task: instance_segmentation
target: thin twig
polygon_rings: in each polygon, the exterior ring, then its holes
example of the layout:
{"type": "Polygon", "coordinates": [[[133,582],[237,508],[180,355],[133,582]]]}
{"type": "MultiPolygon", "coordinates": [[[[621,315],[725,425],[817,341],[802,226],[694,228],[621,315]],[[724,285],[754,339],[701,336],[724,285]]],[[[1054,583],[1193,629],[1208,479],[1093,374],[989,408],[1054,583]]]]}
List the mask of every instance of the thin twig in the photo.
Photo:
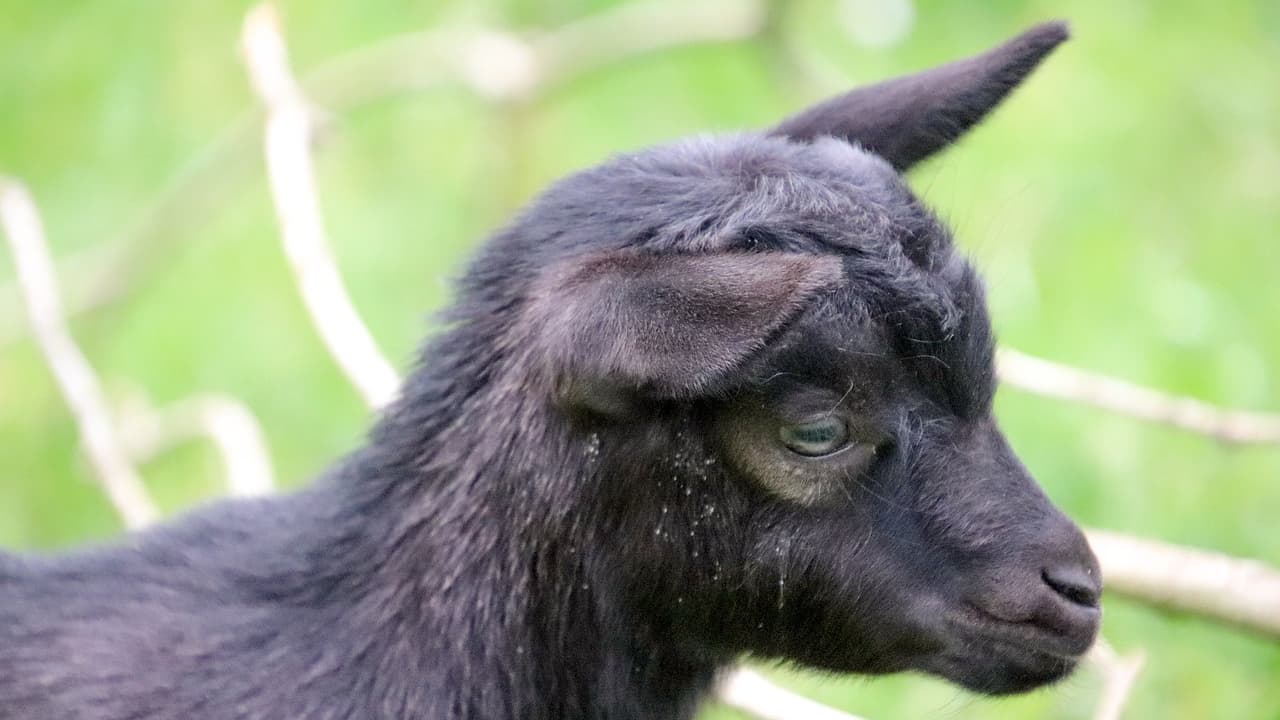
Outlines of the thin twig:
{"type": "MultiPolygon", "coordinates": [[[[457,83],[490,100],[516,100],[543,93],[614,62],[667,49],[679,43],[687,46],[745,40],[757,31],[759,0],[720,0],[692,3],[681,0],[651,0],[602,12],[553,31],[522,35],[486,28],[435,30],[396,35],[331,59],[306,74],[302,82],[306,94],[338,117],[370,104],[457,83]],[[653,35],[636,34],[639,26],[653,35]]],[[[226,203],[246,178],[244,158],[250,157],[262,123],[261,109],[245,110],[167,184],[156,200],[139,212],[129,225],[105,242],[107,262],[73,263],[65,267],[68,292],[67,311],[73,315],[99,308],[124,296],[175,247],[174,224],[195,223],[226,203]]],[[[0,303],[0,345],[22,338],[26,326],[0,303]]],[[[9,292],[0,288],[0,299],[9,292]]]]}
{"type": "MultiPolygon", "coordinates": [[[[137,212],[128,224],[96,247],[58,261],[56,275],[63,280],[66,293],[65,310],[69,319],[101,308],[125,298],[161,269],[169,266],[169,260],[184,244],[191,228],[223,207],[254,178],[253,161],[261,124],[261,110],[245,113],[188,161],[149,204],[137,212]]],[[[0,346],[21,340],[29,330],[23,317],[9,312],[1,300],[12,291],[0,288],[0,346]]]]}
{"type": "Polygon", "coordinates": [[[456,27],[399,34],[326,61],[304,76],[306,94],[334,112],[350,110],[356,106],[450,83],[460,83],[482,97],[495,101],[523,100],[548,93],[576,79],[632,58],[641,57],[674,47],[740,41],[755,36],[763,26],[764,11],[760,0],[648,0],[621,5],[575,21],[556,29],[518,33],[483,27],[456,27]]]}
{"type": "Polygon", "coordinates": [[[1007,348],[1002,348],[997,355],[998,375],[1005,384],[1038,394],[1090,405],[1145,420],[1174,426],[1230,443],[1280,444],[1280,415],[1221,408],[1195,399],[1168,394],[1124,381],[1035,357],[1007,348]]]}
{"type": "Polygon", "coordinates": [[[18,282],[36,340],[78,425],[83,445],[102,487],[128,527],[135,528],[151,522],[158,514],[140,478],[118,441],[100,384],[92,368],[73,340],[65,324],[52,262],[37,209],[28,191],[18,182],[0,178],[0,222],[9,240],[18,282]]]}
{"type": "MultiPolygon", "coordinates": [[[[15,283],[0,284],[0,347],[27,337],[31,330],[23,306],[21,289],[15,283]]],[[[110,247],[102,243],[55,261],[55,276],[61,278],[69,277],[79,279],[95,276],[111,259],[110,247]]],[[[73,288],[64,292],[65,300],[63,307],[67,319],[115,300],[117,287],[105,287],[81,290],[73,288]]]]}
{"type": "Polygon", "coordinates": [[[1098,530],[1091,530],[1086,533],[1100,562],[1106,590],[1150,604],[1199,615],[1244,627],[1275,639],[1280,639],[1280,570],[1261,562],[1098,530]]]}
{"type": "Polygon", "coordinates": [[[1126,706],[1146,661],[1146,653],[1140,650],[1122,657],[1103,639],[1099,638],[1087,657],[1103,676],[1103,685],[1100,697],[1092,720],[1120,720],[1126,706]]]}
{"type": "Polygon", "coordinates": [[[313,115],[290,71],[285,44],[280,32],[277,13],[271,5],[261,5],[249,12],[243,28],[243,46],[248,69],[256,92],[267,108],[265,147],[268,172],[284,246],[304,301],[329,352],[371,407],[383,407],[393,398],[400,383],[397,373],[379,350],[371,334],[359,318],[328,250],[315,185],[310,146],[313,129],[313,115]]]}
{"type": "Polygon", "coordinates": [[[141,463],[178,444],[197,439],[209,439],[219,451],[225,470],[225,480],[230,496],[249,497],[270,494],[275,487],[274,472],[264,434],[256,417],[243,403],[234,398],[218,394],[199,394],[186,397],[171,405],[158,409],[153,408],[139,395],[130,399],[118,414],[120,439],[133,457],[141,463]]]}
{"type": "MultiPolygon", "coordinates": [[[[761,720],[860,720],[857,716],[824,705],[779,686],[754,670],[739,666],[726,673],[717,687],[716,694],[721,702],[761,720]]],[[[1141,650],[1122,657],[1101,637],[1088,654],[1088,660],[1102,674],[1103,686],[1092,720],[1119,720],[1135,686],[1138,677],[1146,662],[1146,655],[1141,650]]]]}
{"type": "Polygon", "coordinates": [[[541,74],[544,89],[550,89],[590,72],[625,60],[676,47],[685,47],[704,43],[741,41],[756,36],[764,29],[768,9],[762,0],[700,0],[696,2],[658,1],[626,3],[533,37],[534,51],[544,68],[541,74]]]}
{"type": "Polygon", "coordinates": [[[775,684],[756,671],[740,666],[725,674],[717,687],[717,698],[725,704],[761,720],[861,720],[856,716],[824,705],[775,684]]]}

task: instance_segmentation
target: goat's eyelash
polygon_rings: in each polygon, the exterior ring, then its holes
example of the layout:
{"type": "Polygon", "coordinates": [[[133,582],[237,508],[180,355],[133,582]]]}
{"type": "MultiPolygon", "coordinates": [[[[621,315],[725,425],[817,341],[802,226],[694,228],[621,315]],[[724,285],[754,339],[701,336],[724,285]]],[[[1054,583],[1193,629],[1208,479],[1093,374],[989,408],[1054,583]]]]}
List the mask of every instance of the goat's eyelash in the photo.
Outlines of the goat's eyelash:
{"type": "Polygon", "coordinates": [[[857,379],[851,379],[847,389],[844,393],[828,411],[828,414],[834,413],[844,402],[849,396],[851,394],[857,383],[857,379]]]}
{"type": "Polygon", "coordinates": [[[761,381],[761,384],[767,384],[778,378],[785,377],[801,377],[799,374],[795,373],[779,371],[769,376],[761,381]]]}

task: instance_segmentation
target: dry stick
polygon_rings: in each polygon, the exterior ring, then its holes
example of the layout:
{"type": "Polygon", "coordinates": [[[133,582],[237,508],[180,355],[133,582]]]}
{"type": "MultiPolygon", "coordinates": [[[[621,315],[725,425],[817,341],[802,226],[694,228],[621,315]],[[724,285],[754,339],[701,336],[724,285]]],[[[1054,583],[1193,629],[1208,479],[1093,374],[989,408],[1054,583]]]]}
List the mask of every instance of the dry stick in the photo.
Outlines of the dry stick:
{"type": "Polygon", "coordinates": [[[578,20],[533,38],[532,43],[536,55],[543,63],[544,90],[595,69],[627,59],[674,47],[710,42],[725,42],[745,39],[758,35],[764,28],[767,11],[763,0],[704,0],[680,3],[661,1],[622,4],[610,10],[578,20]]]}
{"type": "MultiPolygon", "coordinates": [[[[31,330],[22,307],[22,293],[16,282],[0,285],[0,347],[24,338],[31,330]]],[[[113,254],[108,245],[96,245],[56,261],[55,276],[62,278],[70,277],[80,279],[98,276],[100,269],[109,262],[113,254]]],[[[68,319],[84,311],[100,305],[114,297],[114,293],[72,287],[67,293],[63,309],[68,319]]]]}
{"type": "Polygon", "coordinates": [[[720,702],[764,720],[861,720],[859,717],[827,706],[778,686],[754,670],[738,667],[723,677],[716,689],[720,702]]]}
{"type": "Polygon", "coordinates": [[[458,81],[485,99],[516,100],[547,93],[600,68],[674,47],[745,40],[759,33],[764,20],[760,0],[704,0],[694,3],[683,0],[651,0],[620,5],[554,29],[517,34],[501,30],[481,28],[454,28],[412,32],[393,36],[329,60],[307,73],[302,82],[308,96],[332,111],[343,111],[382,99],[458,81]]]}
{"type": "Polygon", "coordinates": [[[290,72],[286,49],[278,29],[278,15],[270,5],[262,5],[249,12],[243,27],[243,48],[252,84],[267,108],[265,151],[269,178],[281,231],[281,237],[304,302],[328,350],[371,407],[383,407],[394,397],[400,381],[395,370],[380,352],[366,326],[361,322],[328,250],[316,192],[310,146],[314,127],[312,112],[290,72]]]}
{"type": "Polygon", "coordinates": [[[150,457],[180,439],[207,436],[219,447],[227,470],[227,483],[233,495],[255,495],[269,492],[273,484],[273,471],[260,427],[251,412],[235,399],[217,395],[196,395],[158,413],[133,413],[120,418],[122,428],[116,429],[98,379],[66,328],[54,270],[36,208],[27,191],[16,182],[0,183],[0,217],[11,242],[21,292],[36,339],[79,425],[83,443],[103,487],[116,510],[130,529],[152,523],[159,515],[132,463],[140,456],[150,457]]]}
{"type": "MultiPolygon", "coordinates": [[[[68,319],[90,312],[125,298],[159,269],[168,266],[172,254],[180,248],[191,227],[212,214],[254,179],[256,173],[251,169],[261,125],[261,111],[254,113],[245,113],[183,165],[157,197],[135,214],[127,226],[96,246],[59,260],[55,275],[63,279],[66,298],[64,310],[68,319]]],[[[3,298],[16,291],[9,287],[0,287],[0,347],[23,339],[28,331],[24,317],[10,311],[3,298]]]]}
{"type": "MultiPolygon", "coordinates": [[[[275,12],[262,5],[245,19],[243,43],[253,85],[267,108],[267,164],[284,242],[308,308],[328,349],[371,406],[380,407],[392,399],[399,381],[358,317],[327,250],[315,191],[310,152],[314,117],[290,71],[275,12]]],[[[393,53],[399,62],[382,64],[382,72],[368,72],[369,57],[385,63],[386,52],[370,51],[346,63],[344,72],[330,69],[330,83],[339,85],[357,67],[366,95],[371,84],[404,82],[406,68],[414,86],[442,81],[440,67],[451,67],[451,75],[462,77],[476,91],[495,100],[526,97],[539,83],[562,79],[598,62],[611,61],[627,53],[649,52],[677,42],[734,38],[759,24],[752,22],[754,3],[739,3],[735,13],[728,3],[718,2],[711,8],[699,7],[693,19],[708,19],[708,9],[724,11],[716,23],[679,23],[681,30],[672,37],[636,32],[636,25],[651,27],[659,16],[671,22],[669,11],[676,6],[666,1],[615,12],[547,36],[532,46],[509,34],[492,31],[441,32],[414,36],[419,52],[451,61],[446,63],[406,62],[405,51],[393,53]],[[610,37],[633,37],[612,50],[600,34],[610,37]],[[429,68],[426,83],[414,68],[429,68]]],[[[385,47],[403,48],[403,39],[385,47]]]]}
{"type": "Polygon", "coordinates": [[[1195,399],[1172,395],[1117,379],[1038,358],[1007,348],[1002,348],[997,354],[997,367],[1000,378],[1005,384],[1038,394],[1090,405],[1141,419],[1170,425],[1230,443],[1280,444],[1280,414],[1274,414],[1224,409],[1195,399]]]}
{"type": "Polygon", "coordinates": [[[92,368],[73,340],[65,324],[52,262],[37,209],[27,190],[18,182],[0,178],[0,223],[4,228],[14,260],[17,279],[35,338],[78,425],[82,442],[101,485],[128,527],[136,528],[151,522],[158,514],[142,482],[118,441],[100,384],[92,368]]]}
{"type": "Polygon", "coordinates": [[[234,398],[218,394],[199,394],[186,397],[171,405],[158,409],[151,408],[141,396],[133,399],[117,414],[121,441],[136,460],[145,461],[178,444],[197,439],[207,439],[213,443],[222,458],[229,495],[236,497],[250,497],[270,494],[275,487],[274,472],[264,434],[256,417],[243,403],[234,398]]]}
{"type": "MultiPolygon", "coordinates": [[[[651,0],[608,10],[553,31],[531,34],[529,40],[501,31],[478,28],[401,34],[334,58],[306,75],[302,83],[308,95],[337,115],[389,98],[460,82],[484,97],[506,99],[552,89],[601,67],[597,64],[662,50],[676,44],[693,45],[746,39],[756,32],[759,0],[710,0],[693,4],[679,0],[651,0]],[[522,61],[531,51],[541,56],[526,67],[522,61]]],[[[262,112],[256,108],[243,113],[204,148],[126,228],[105,243],[110,248],[97,253],[109,262],[69,262],[60,276],[69,277],[67,310],[72,316],[113,302],[128,292],[138,277],[159,266],[166,254],[157,244],[172,240],[174,224],[187,224],[225,203],[246,177],[244,158],[250,157],[261,126],[262,112]]],[[[27,330],[21,317],[8,312],[8,305],[0,302],[0,345],[19,340],[27,330]]],[[[17,290],[0,286],[0,300],[17,290]]]]}
{"type": "Polygon", "coordinates": [[[1258,561],[1141,539],[1107,531],[1089,530],[1089,541],[1100,561],[1107,590],[1147,603],[1208,617],[1243,627],[1275,639],[1280,639],[1280,570],[1258,561]]]}
{"type": "Polygon", "coordinates": [[[1146,661],[1145,652],[1138,650],[1127,656],[1121,656],[1103,639],[1099,638],[1086,658],[1103,674],[1103,688],[1092,720],[1119,720],[1146,661]]]}
{"type": "MultiPolygon", "coordinates": [[[[314,116],[288,68],[287,54],[278,32],[278,17],[266,5],[247,16],[242,39],[253,85],[267,107],[267,164],[284,242],[308,308],[330,352],[372,407],[381,407],[393,397],[398,380],[354,310],[328,252],[316,197],[310,152],[314,116]]],[[[330,83],[339,85],[356,67],[366,89],[373,81],[401,83],[407,67],[415,85],[423,83],[414,68],[430,68],[432,82],[440,79],[439,67],[449,67],[479,93],[497,99],[524,97],[540,83],[558,80],[599,63],[613,61],[626,54],[648,52],[677,43],[744,36],[759,27],[757,3],[738,3],[735,13],[729,3],[717,2],[711,7],[698,6],[694,20],[708,20],[710,10],[722,11],[716,23],[679,23],[680,31],[669,37],[652,31],[658,17],[670,23],[671,2],[645,4],[575,24],[544,37],[531,46],[508,34],[491,31],[439,32],[412,37],[419,51],[451,61],[446,63],[406,62],[404,49],[394,53],[400,61],[393,66],[385,62],[386,52],[374,50],[345,63],[345,71],[330,70],[330,83]],[[367,72],[371,57],[382,67],[383,73],[367,72]],[[625,36],[633,39],[620,43],[603,40],[625,36]]],[[[387,44],[385,48],[403,48],[404,39],[387,44]]]]}

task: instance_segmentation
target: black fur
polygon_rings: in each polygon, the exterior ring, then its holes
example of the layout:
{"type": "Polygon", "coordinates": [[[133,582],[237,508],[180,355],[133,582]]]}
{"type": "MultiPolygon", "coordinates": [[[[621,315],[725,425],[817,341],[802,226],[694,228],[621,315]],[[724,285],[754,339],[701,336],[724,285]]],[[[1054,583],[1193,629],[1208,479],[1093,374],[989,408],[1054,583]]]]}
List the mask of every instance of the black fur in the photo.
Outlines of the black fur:
{"type": "Polygon", "coordinates": [[[367,443],[302,492],[270,499],[219,503],[107,547],[54,557],[0,557],[0,718],[528,718],[688,718],[724,668],[746,654],[844,672],[923,670],[993,694],[1024,690],[1064,677],[1091,642],[1098,624],[1096,564],[1079,531],[1048,502],[1008,448],[991,417],[993,343],[980,283],[939,223],[916,200],[895,171],[940,148],[988,112],[1064,34],[1050,25],[979,58],[820,106],[771,132],[688,141],[621,157],[560,182],[485,246],[462,281],[449,329],[429,343],[397,402],[384,413],[367,443]],[[804,458],[780,444],[779,427],[836,416],[851,438],[843,451],[804,458]]]}
{"type": "Polygon", "coordinates": [[[984,54],[905,77],[898,78],[870,87],[857,89],[819,105],[784,122],[775,132],[796,139],[809,139],[827,135],[849,139],[889,160],[901,172],[950,144],[983,119],[995,106],[1027,77],[1049,53],[1069,37],[1065,22],[1043,24],[984,54]]]}

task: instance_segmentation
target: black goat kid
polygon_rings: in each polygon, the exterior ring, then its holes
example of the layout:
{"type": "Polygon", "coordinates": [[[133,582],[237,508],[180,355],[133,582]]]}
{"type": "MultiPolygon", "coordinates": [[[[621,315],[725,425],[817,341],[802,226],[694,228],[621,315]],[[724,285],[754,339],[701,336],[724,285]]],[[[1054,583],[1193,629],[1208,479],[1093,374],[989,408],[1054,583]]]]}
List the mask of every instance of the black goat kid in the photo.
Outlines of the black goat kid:
{"type": "Polygon", "coordinates": [[[1006,444],[991,415],[994,346],[979,279],[898,174],[956,139],[991,110],[1067,35],[1062,25],[1040,26],[983,55],[838,97],[763,133],[692,140],[622,156],[560,182],[485,246],[463,279],[449,329],[428,344],[418,368],[362,447],[303,492],[277,498],[219,503],[111,546],[56,557],[0,557],[0,718],[243,718],[689,718],[720,671],[746,654],[854,674],[921,670],[989,694],[1023,691],[1065,677],[1094,639],[1099,617],[1099,569],[1082,535],[1042,494],[1006,444]]]}

